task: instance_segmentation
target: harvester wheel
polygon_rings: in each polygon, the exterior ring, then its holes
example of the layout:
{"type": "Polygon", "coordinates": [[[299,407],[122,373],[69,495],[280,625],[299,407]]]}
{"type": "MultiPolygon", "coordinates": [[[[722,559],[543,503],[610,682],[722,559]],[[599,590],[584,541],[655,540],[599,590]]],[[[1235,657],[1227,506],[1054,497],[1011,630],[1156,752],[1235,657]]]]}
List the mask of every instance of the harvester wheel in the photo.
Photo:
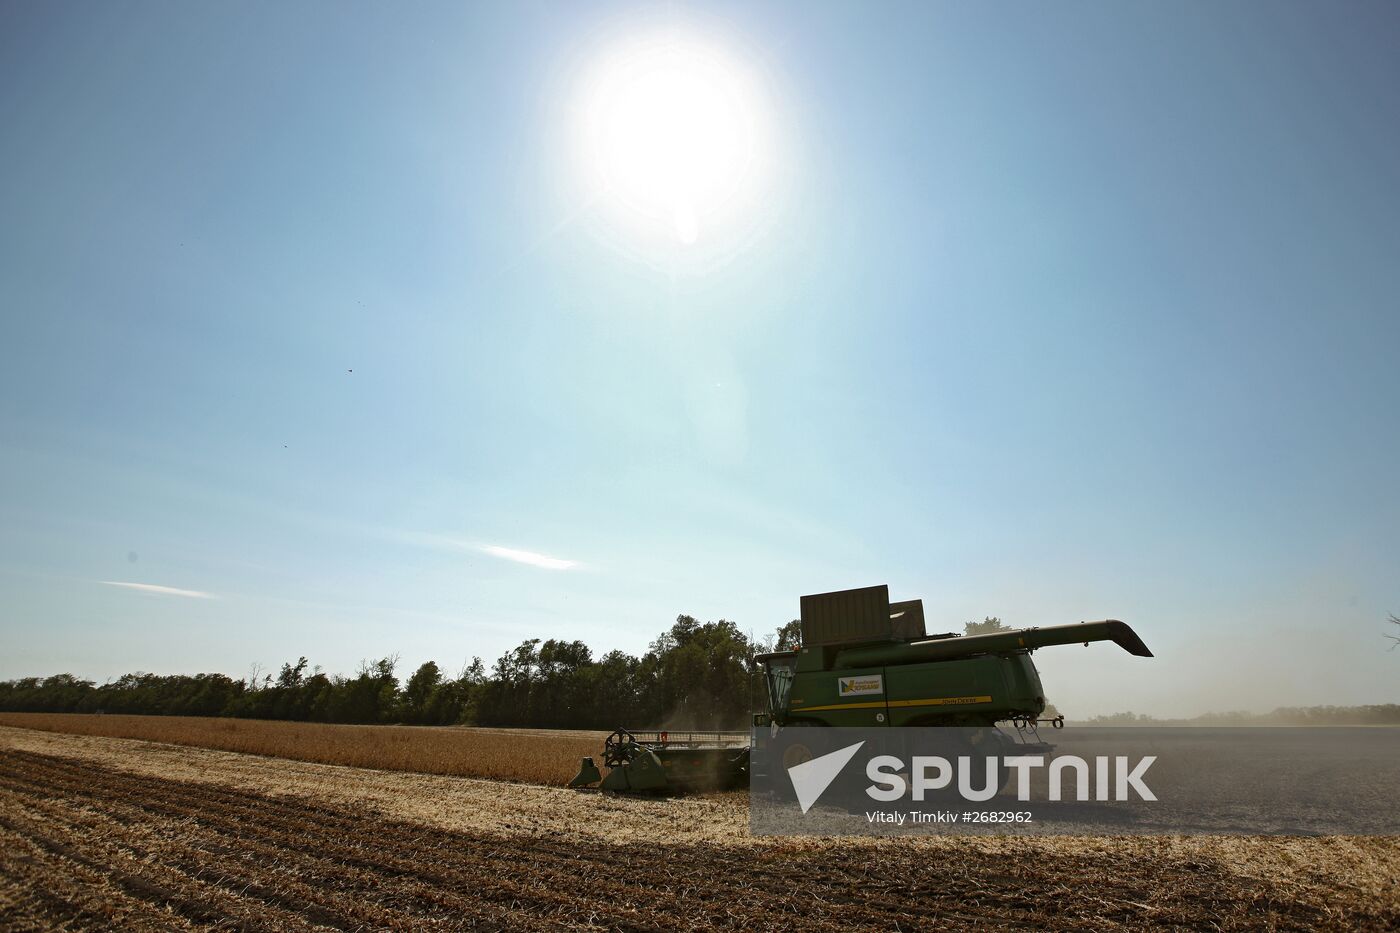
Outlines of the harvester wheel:
{"type": "MultiPolygon", "coordinates": [[[[787,769],[811,760],[816,756],[808,743],[798,739],[787,743],[782,752],[782,766],[787,769]]],[[[783,730],[797,729],[822,728],[822,724],[809,721],[798,720],[789,722],[783,730]]]]}
{"type": "Polygon", "coordinates": [[[782,754],[782,764],[785,770],[804,763],[815,757],[808,745],[801,742],[793,742],[784,748],[782,754]]]}

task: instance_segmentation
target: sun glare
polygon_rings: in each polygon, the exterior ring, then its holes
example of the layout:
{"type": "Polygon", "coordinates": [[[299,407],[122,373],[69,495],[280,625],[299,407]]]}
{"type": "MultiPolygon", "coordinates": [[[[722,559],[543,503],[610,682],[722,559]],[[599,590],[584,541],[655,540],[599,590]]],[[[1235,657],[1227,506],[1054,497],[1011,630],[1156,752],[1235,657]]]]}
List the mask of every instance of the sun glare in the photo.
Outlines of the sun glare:
{"type": "Polygon", "coordinates": [[[619,209],[648,228],[663,231],[682,244],[693,244],[735,211],[751,195],[761,154],[755,94],[742,69],[717,51],[697,43],[668,38],[625,46],[608,55],[590,83],[586,114],[587,159],[593,186],[619,209]]]}

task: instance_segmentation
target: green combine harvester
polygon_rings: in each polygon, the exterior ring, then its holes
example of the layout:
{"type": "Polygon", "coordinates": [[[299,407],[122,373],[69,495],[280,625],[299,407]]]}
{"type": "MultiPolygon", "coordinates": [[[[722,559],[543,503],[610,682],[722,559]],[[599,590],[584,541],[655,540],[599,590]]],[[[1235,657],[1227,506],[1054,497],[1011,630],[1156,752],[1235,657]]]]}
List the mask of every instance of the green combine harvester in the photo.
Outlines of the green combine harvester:
{"type": "MultiPolygon", "coordinates": [[[[755,735],[800,727],[967,727],[984,730],[990,753],[996,744],[1025,753],[1050,749],[1037,734],[1040,723],[1063,726],[1063,718],[1041,720],[1046,707],[1045,693],[1030,653],[1046,646],[1112,641],[1134,656],[1151,657],[1152,653],[1127,624],[1114,620],[996,632],[982,635],[926,634],[921,600],[890,603],[887,585],[801,597],[801,647],[757,656],[765,675],[767,711],[754,717],[755,735]],[[1005,722],[1013,726],[1014,736],[1005,735],[998,727],[1005,722]]],[[[605,778],[591,758],[585,758],[571,788],[599,784],[604,791],[665,792],[702,787],[734,787],[748,780],[751,744],[747,734],[634,732],[620,729],[608,738],[604,751],[605,778]]]]}

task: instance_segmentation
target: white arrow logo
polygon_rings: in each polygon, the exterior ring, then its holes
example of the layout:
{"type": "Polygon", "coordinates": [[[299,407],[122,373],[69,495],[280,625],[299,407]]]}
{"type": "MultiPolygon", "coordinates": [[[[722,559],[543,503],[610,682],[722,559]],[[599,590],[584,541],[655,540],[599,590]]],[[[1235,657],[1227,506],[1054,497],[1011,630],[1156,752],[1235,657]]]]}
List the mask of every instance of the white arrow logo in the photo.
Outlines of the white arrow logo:
{"type": "Polygon", "coordinates": [[[863,741],[789,768],[788,772],[803,814],[807,813],[864,743],[863,741]]]}

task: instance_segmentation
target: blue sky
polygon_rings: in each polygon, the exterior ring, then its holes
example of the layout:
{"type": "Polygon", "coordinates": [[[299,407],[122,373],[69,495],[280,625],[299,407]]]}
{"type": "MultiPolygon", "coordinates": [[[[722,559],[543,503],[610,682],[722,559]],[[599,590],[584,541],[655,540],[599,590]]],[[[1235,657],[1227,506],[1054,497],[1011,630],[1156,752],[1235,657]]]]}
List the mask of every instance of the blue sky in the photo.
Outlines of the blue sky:
{"type": "Polygon", "coordinates": [[[494,657],[526,637],[563,637],[638,652],[681,611],[765,634],[796,614],[800,594],[888,581],[896,598],[923,597],[934,631],[993,614],[1021,626],[1113,617],[1129,620],[1159,656],[1147,662],[1099,645],[1037,654],[1051,699],[1075,715],[1399,701],[1400,653],[1385,653],[1386,612],[1400,612],[1400,211],[1399,20],[1388,5],[1072,3],[1039,8],[964,4],[5,4],[0,7],[0,678],[69,671],[100,680],[129,670],[245,672],[305,655],[335,672],[395,651],[404,667],[494,657]],[[688,244],[632,223],[596,188],[578,126],[597,72],[617,50],[659,35],[711,50],[741,79],[763,148],[746,203],[688,244]],[[206,597],[109,584],[138,582],[206,597]]]}

